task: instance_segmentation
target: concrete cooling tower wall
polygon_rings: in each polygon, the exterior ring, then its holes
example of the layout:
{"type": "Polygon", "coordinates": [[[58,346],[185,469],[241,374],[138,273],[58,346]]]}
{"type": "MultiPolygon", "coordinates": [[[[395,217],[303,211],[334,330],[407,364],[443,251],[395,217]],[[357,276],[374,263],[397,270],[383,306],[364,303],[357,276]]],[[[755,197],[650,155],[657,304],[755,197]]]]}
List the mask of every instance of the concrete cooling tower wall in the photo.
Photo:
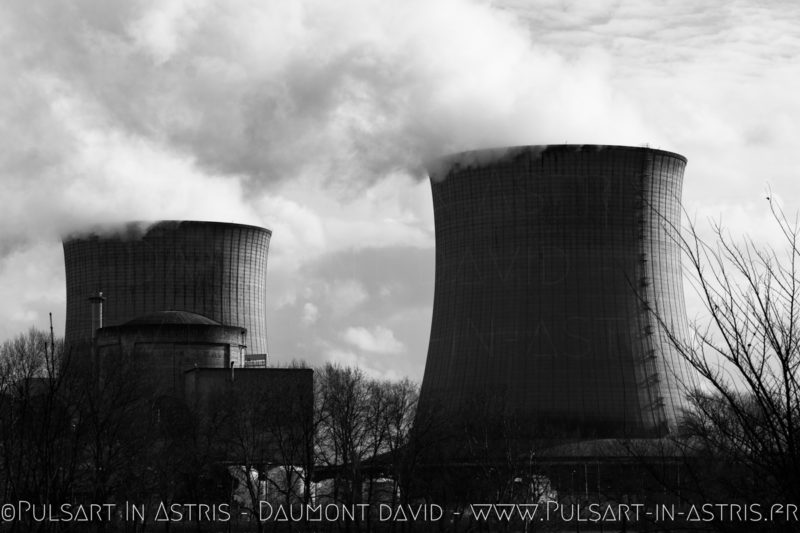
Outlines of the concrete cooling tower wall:
{"type": "Polygon", "coordinates": [[[65,340],[70,347],[90,342],[92,335],[92,309],[88,299],[101,290],[105,299],[103,307],[103,326],[118,326],[141,315],[168,310],[188,311],[199,314],[225,325],[246,328],[247,352],[251,354],[267,354],[267,334],[265,317],[267,258],[271,231],[258,227],[237,224],[185,221],[164,221],[149,225],[132,223],[113,231],[72,235],[64,241],[67,293],[67,308],[65,340]]]}
{"type": "Polygon", "coordinates": [[[431,336],[421,394],[420,411],[467,414],[476,409],[516,415],[534,432],[536,427],[557,427],[589,437],[650,436],[673,428],[683,405],[681,386],[689,372],[667,339],[654,314],[682,333],[686,324],[679,248],[675,240],[680,222],[680,196],[686,158],[666,151],[632,147],[563,145],[523,147],[462,153],[439,161],[430,168],[435,218],[436,248],[436,276],[431,336]]]}

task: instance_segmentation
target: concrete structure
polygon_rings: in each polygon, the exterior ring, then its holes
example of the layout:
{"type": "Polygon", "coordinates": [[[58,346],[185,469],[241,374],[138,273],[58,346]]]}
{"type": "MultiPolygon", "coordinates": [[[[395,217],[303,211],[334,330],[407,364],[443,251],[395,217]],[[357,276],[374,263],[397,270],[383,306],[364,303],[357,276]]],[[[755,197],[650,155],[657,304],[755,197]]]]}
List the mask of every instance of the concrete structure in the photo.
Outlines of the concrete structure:
{"type": "MultiPolygon", "coordinates": [[[[279,465],[292,465],[295,472],[310,457],[313,440],[314,393],[312,369],[298,368],[249,368],[244,369],[196,368],[184,372],[184,401],[191,411],[204,414],[220,423],[219,415],[223,413],[226,423],[223,431],[243,432],[230,437],[238,440],[245,433],[244,454],[252,454],[249,460],[262,462],[258,469],[279,465]],[[233,419],[232,410],[238,413],[233,419]]],[[[229,460],[235,462],[245,460],[240,450],[230,455],[229,460]]]]}
{"type": "Polygon", "coordinates": [[[246,329],[247,354],[268,354],[265,313],[267,258],[271,232],[263,228],[238,224],[188,221],[164,221],[151,224],[131,223],[116,229],[72,235],[64,240],[67,292],[67,307],[65,341],[71,347],[87,345],[92,339],[92,307],[86,300],[103,292],[103,326],[118,326],[142,315],[165,310],[183,310],[205,316],[217,323],[246,329]]]}
{"type": "Polygon", "coordinates": [[[673,428],[683,405],[680,383],[685,383],[689,372],[668,341],[655,316],[681,334],[686,324],[679,250],[675,240],[680,222],[680,200],[685,158],[671,152],[636,147],[563,145],[522,147],[461,153],[439,161],[430,168],[436,231],[436,276],[431,336],[420,401],[420,412],[514,415],[528,432],[554,431],[587,437],[651,436],[673,428]]]}
{"type": "Polygon", "coordinates": [[[210,222],[164,221],[151,224],[131,223],[116,229],[72,235],[64,241],[67,288],[66,345],[77,355],[76,374],[88,376],[87,384],[112,397],[120,390],[135,408],[141,407],[149,417],[134,420],[158,425],[157,439],[167,447],[198,434],[219,440],[214,448],[215,460],[228,465],[228,471],[241,483],[254,476],[263,497],[294,502],[302,498],[302,469],[285,466],[302,463],[311,455],[314,393],[312,369],[269,369],[265,313],[267,257],[271,231],[258,227],[210,222]],[[240,446],[221,446],[235,440],[240,446]],[[263,472],[261,481],[254,466],[263,472]]]}
{"type": "Polygon", "coordinates": [[[239,369],[205,368],[190,368],[185,373],[185,400],[188,406],[199,412],[208,411],[219,396],[234,390],[255,402],[267,402],[271,404],[269,412],[277,418],[295,424],[300,417],[309,415],[313,410],[313,370],[304,368],[270,368],[266,369],[256,368],[239,369]]]}
{"type": "Polygon", "coordinates": [[[97,354],[101,364],[118,364],[123,361],[132,361],[147,377],[148,382],[160,393],[183,398],[184,388],[184,373],[188,370],[201,367],[208,368],[228,369],[232,365],[242,368],[244,364],[244,344],[246,337],[246,329],[240,327],[226,326],[200,315],[183,311],[162,311],[138,317],[121,325],[99,328],[96,338],[97,354]]]}

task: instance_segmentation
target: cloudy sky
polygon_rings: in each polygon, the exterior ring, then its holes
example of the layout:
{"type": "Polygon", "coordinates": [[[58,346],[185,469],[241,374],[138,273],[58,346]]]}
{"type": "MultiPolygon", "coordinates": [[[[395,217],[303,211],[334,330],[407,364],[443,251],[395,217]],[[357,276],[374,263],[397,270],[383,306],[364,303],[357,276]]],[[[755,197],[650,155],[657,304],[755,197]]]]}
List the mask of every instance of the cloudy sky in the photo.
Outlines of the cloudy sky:
{"type": "Polygon", "coordinates": [[[591,0],[401,0],[191,0],[35,2],[12,0],[0,4],[0,200],[0,341],[32,326],[46,328],[49,311],[63,333],[65,294],[61,234],[98,223],[168,218],[230,221],[264,225],[274,230],[270,253],[268,323],[272,360],[358,364],[377,376],[422,378],[433,295],[433,216],[424,160],[451,151],[510,144],[582,143],[644,145],[678,152],[689,158],[683,196],[688,212],[699,219],[720,218],[736,233],[747,231],[763,241],[773,238],[764,191],[770,188],[790,212],[800,207],[800,4],[791,1],[725,0],[591,0]]]}

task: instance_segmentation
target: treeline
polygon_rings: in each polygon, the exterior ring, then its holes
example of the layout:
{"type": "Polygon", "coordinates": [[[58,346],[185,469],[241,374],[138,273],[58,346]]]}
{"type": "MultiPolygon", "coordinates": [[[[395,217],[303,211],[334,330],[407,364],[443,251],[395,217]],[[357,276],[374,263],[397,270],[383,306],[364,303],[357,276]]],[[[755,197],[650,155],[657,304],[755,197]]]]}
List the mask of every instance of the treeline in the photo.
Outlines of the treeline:
{"type": "MultiPolygon", "coordinates": [[[[164,400],[156,395],[145,376],[128,361],[109,362],[100,368],[92,364],[92,355],[66,352],[62,341],[51,342],[45,333],[33,329],[0,346],[0,485],[4,503],[28,502],[32,505],[97,504],[129,502],[147,504],[151,495],[160,494],[167,500],[175,493],[198,494],[205,483],[215,486],[213,464],[204,461],[214,453],[213,447],[206,446],[192,417],[170,420],[162,417],[164,400]]],[[[87,524],[58,523],[59,512],[42,520],[18,507],[12,521],[4,516],[4,525],[14,531],[82,530],[87,524]]],[[[93,525],[102,531],[108,524],[100,522],[93,525]]]]}
{"type": "MultiPolygon", "coordinates": [[[[146,509],[177,503],[229,504],[232,521],[250,521],[252,527],[261,531],[263,525],[257,521],[259,500],[292,504],[319,501],[357,503],[373,501],[375,490],[396,503],[410,493],[407,481],[415,459],[410,454],[411,430],[416,411],[418,386],[409,380],[391,382],[368,378],[360,369],[328,365],[315,371],[313,394],[267,388],[247,379],[212,391],[210,399],[200,408],[156,389],[148,372],[127,359],[95,362],[93,354],[65,352],[63,341],[52,342],[46,333],[33,329],[0,345],[0,487],[3,502],[30,502],[34,504],[114,504],[121,514],[124,504],[146,509]]],[[[17,513],[13,520],[4,520],[0,527],[16,531],[83,530],[87,524],[35,520],[32,513],[17,513]]],[[[112,524],[101,522],[92,525],[98,529],[137,531],[153,527],[151,514],[141,524],[117,515],[112,524]]]]}
{"type": "MultiPolygon", "coordinates": [[[[196,512],[177,522],[154,523],[153,511],[160,505],[225,505],[230,518],[221,522],[235,531],[346,531],[491,530],[510,524],[483,523],[470,516],[470,503],[539,503],[553,499],[567,506],[667,502],[679,509],[695,504],[726,504],[769,513],[773,504],[783,504],[775,521],[759,523],[722,517],[702,524],[711,531],[793,531],[798,525],[798,476],[796,364],[785,375],[782,389],[762,376],[764,394],[718,390],[695,391],[678,432],[660,439],[606,442],[568,434],[553,421],[521,420],[508,413],[497,398],[475,398],[460,415],[418,411],[418,385],[408,380],[392,382],[369,378],[359,369],[328,365],[314,371],[313,392],[304,396],[285,389],[271,389],[243,379],[214,392],[202,408],[156,390],[147,373],[128,360],[93,363],[92,353],[71,353],[43,332],[32,330],[0,345],[0,497],[3,505],[23,501],[36,505],[116,504],[113,520],[90,523],[95,531],[210,531],[220,527],[196,512]],[[259,501],[298,506],[312,504],[362,505],[384,503],[392,507],[437,504],[447,511],[443,520],[435,523],[381,522],[371,513],[366,520],[284,524],[260,521],[259,501]],[[139,521],[121,515],[126,504],[149,510],[139,521]],[[776,390],[790,390],[789,400],[775,394],[776,390]],[[617,457],[603,463],[604,450],[617,457]]],[[[4,513],[0,526],[3,531],[86,531],[87,523],[43,521],[18,508],[12,520],[4,513]]],[[[538,530],[565,527],[565,523],[535,524],[538,530]]]]}

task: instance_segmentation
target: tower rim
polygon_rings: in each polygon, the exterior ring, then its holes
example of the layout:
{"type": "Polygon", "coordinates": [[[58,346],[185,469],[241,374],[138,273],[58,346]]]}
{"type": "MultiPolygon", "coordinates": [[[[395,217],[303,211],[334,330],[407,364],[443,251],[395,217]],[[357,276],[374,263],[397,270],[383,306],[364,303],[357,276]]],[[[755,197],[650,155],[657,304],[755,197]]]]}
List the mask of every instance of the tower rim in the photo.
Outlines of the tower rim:
{"type": "Polygon", "coordinates": [[[126,241],[130,238],[130,232],[140,237],[159,227],[172,226],[215,226],[229,228],[240,228],[264,232],[271,237],[273,233],[271,229],[261,226],[233,222],[211,221],[180,219],[142,219],[138,220],[130,220],[113,223],[101,224],[95,224],[80,230],[74,230],[61,236],[62,244],[95,238],[105,238],[115,235],[125,236],[126,241]]]}
{"type": "Polygon", "coordinates": [[[431,179],[435,181],[442,179],[457,165],[462,168],[467,167],[484,167],[506,159],[513,159],[525,153],[539,157],[544,154],[584,152],[600,152],[605,150],[649,153],[677,159],[687,164],[689,158],[676,152],[643,146],[639,146],[604,144],[525,144],[478,148],[444,154],[426,161],[425,166],[431,179]]]}

